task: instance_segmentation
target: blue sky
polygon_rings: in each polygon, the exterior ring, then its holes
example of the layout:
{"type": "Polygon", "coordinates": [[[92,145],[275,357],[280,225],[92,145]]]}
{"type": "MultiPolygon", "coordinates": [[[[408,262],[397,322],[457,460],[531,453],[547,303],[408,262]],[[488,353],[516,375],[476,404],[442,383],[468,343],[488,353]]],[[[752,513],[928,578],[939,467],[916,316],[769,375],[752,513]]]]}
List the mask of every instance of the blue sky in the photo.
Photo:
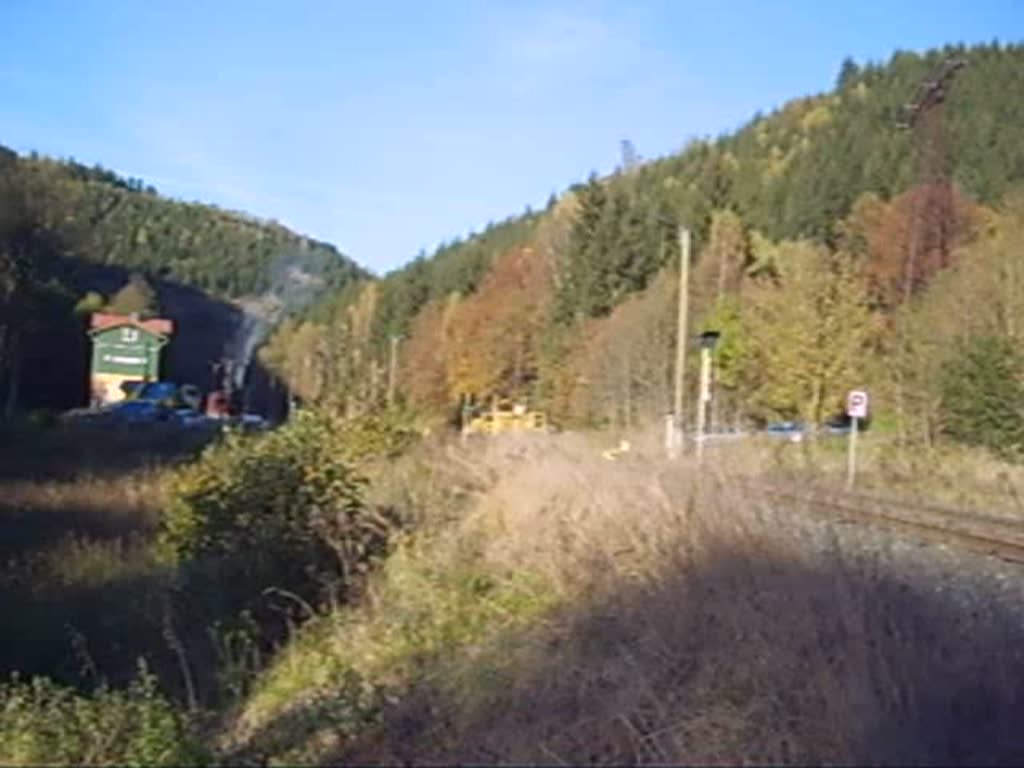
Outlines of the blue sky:
{"type": "Polygon", "coordinates": [[[341,0],[0,0],[0,144],[96,163],[155,184],[165,195],[214,203],[269,218],[328,241],[376,271],[394,267],[440,242],[544,201],[593,170],[608,171],[618,162],[620,139],[629,138],[645,158],[671,153],[692,138],[732,130],[758,110],[767,112],[787,99],[828,89],[845,55],[860,61],[886,59],[896,48],[917,50],[950,42],[1020,41],[1024,36],[1024,0],[881,0],[593,2],[558,0],[355,2],[341,0]]]}

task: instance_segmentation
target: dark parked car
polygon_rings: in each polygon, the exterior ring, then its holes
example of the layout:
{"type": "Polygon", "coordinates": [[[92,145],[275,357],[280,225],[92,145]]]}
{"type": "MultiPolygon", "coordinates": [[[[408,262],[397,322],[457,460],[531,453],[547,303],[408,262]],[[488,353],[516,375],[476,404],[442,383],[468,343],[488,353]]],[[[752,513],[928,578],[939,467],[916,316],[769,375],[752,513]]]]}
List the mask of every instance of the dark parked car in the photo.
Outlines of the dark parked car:
{"type": "Polygon", "coordinates": [[[851,430],[851,423],[850,419],[837,417],[824,422],[823,429],[824,434],[834,436],[843,436],[848,435],[851,430]]]}
{"type": "MultiPolygon", "coordinates": [[[[852,419],[845,415],[839,415],[829,419],[824,423],[822,431],[825,435],[838,436],[845,436],[849,434],[852,428],[852,419]]],[[[870,426],[870,420],[861,418],[858,422],[858,432],[866,432],[870,426]]]]}
{"type": "Polygon", "coordinates": [[[768,425],[765,432],[769,437],[784,439],[790,442],[800,442],[807,436],[807,431],[803,422],[797,421],[785,421],[781,422],[775,422],[768,425]]]}

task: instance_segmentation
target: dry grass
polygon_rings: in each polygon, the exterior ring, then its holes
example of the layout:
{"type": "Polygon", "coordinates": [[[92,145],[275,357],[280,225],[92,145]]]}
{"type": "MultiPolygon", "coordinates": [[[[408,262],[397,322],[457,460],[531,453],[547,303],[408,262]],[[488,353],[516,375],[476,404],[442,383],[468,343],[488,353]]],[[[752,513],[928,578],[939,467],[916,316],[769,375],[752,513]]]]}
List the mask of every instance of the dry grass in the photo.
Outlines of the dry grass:
{"type": "Polygon", "coordinates": [[[24,675],[47,673],[63,681],[95,683],[97,672],[109,672],[114,679],[133,674],[136,658],[117,649],[140,647],[135,641],[116,637],[133,622],[140,637],[137,606],[158,591],[157,567],[149,545],[159,510],[160,473],[152,469],[118,477],[82,476],[73,480],[34,481],[29,479],[0,481],[0,558],[5,566],[0,574],[0,622],[17,630],[0,634],[0,676],[17,670],[24,675]]]}
{"type": "Polygon", "coordinates": [[[1006,463],[983,451],[973,450],[952,444],[943,444],[926,451],[899,450],[898,445],[889,443],[873,450],[877,470],[868,474],[861,485],[864,489],[895,494],[909,499],[980,511],[1012,520],[1024,520],[1024,465],[1006,463]]]}
{"type": "MultiPolygon", "coordinates": [[[[118,669],[145,652],[168,679],[181,679],[180,661],[191,667],[201,699],[213,702],[226,659],[245,698],[225,719],[218,743],[230,763],[265,756],[288,762],[751,763],[861,762],[880,763],[1021,762],[1024,748],[1016,729],[1024,712],[1016,686],[1024,676],[1022,616],[983,592],[965,602],[940,575],[904,560],[882,532],[867,549],[842,530],[737,489],[736,473],[804,486],[841,487],[843,444],[739,443],[712,447],[700,472],[691,461],[666,462],[653,432],[632,437],[633,451],[608,462],[600,454],[617,442],[604,435],[571,434],[425,443],[395,462],[370,465],[372,503],[399,511],[411,528],[366,584],[357,603],[313,618],[250,686],[253,665],[223,636],[207,637],[222,611],[213,576],[180,596],[153,560],[148,544],[160,507],[160,469],[138,469],[128,474],[78,473],[66,480],[10,479],[0,485],[1,553],[8,565],[0,581],[2,619],[19,630],[1,636],[2,664],[77,681],[118,669]]],[[[1020,471],[977,454],[948,450],[923,459],[865,437],[860,488],[920,500],[953,502],[952,488],[989,510],[1013,515],[1020,471]]]]}
{"type": "Polygon", "coordinates": [[[160,513],[161,473],[155,469],[116,477],[86,476],[70,480],[11,480],[0,483],[0,517],[6,533],[1,549],[7,553],[31,551],[44,546],[54,539],[72,535],[97,539],[111,539],[137,532],[151,530],[156,524],[160,513]]]}
{"type": "MultiPolygon", "coordinates": [[[[1012,521],[1024,521],[1024,465],[1007,463],[984,451],[971,449],[951,443],[942,443],[929,448],[921,446],[901,447],[892,435],[866,433],[859,439],[856,491],[919,504],[928,504],[978,512],[1012,521]]],[[[802,444],[794,444],[763,438],[713,446],[707,452],[709,463],[735,474],[787,483],[796,487],[809,486],[840,491],[845,487],[847,464],[847,441],[840,437],[829,437],[802,444]]]]}
{"type": "MultiPolygon", "coordinates": [[[[709,464],[699,476],[689,464],[668,465],[654,453],[635,452],[613,463],[599,458],[606,441],[577,434],[552,438],[518,438],[446,447],[426,463],[422,455],[394,468],[389,493],[396,498],[419,497],[427,537],[402,548],[373,582],[364,604],[318,624],[281,657],[228,730],[227,742],[241,755],[268,754],[289,761],[544,763],[1003,762],[1024,759],[1024,745],[1015,734],[1022,711],[1015,687],[1023,671],[1020,620],[985,602],[963,609],[936,595],[936,584],[908,577],[883,546],[870,553],[845,545],[837,532],[731,490],[723,469],[736,470],[739,459],[709,464]]],[[[767,471],[777,465],[776,457],[750,454],[751,468],[767,471]]]]}
{"type": "Polygon", "coordinates": [[[63,426],[51,428],[6,427],[0,431],[0,522],[4,534],[0,541],[0,559],[36,554],[67,538],[108,542],[118,538],[150,534],[156,525],[161,504],[160,489],[164,475],[175,464],[195,454],[211,437],[158,425],[153,428],[106,430],[81,426],[63,426]]]}
{"type": "Polygon", "coordinates": [[[30,480],[0,481],[0,520],[4,533],[0,546],[0,558],[21,562],[47,560],[55,565],[51,572],[55,580],[64,583],[88,561],[116,571],[118,563],[124,562],[123,551],[152,534],[158,521],[161,498],[162,473],[155,469],[116,477],[83,476],[74,480],[34,481],[30,480]],[[109,549],[110,558],[101,556],[109,549]]]}

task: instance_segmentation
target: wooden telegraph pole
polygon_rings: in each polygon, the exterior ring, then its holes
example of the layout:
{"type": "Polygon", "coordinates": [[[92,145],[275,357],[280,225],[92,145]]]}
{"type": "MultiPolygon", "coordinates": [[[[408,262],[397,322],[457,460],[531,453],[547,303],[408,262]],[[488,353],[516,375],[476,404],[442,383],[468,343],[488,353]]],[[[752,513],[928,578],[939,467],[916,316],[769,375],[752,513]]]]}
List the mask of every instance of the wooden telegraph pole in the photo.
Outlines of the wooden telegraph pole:
{"type": "Polygon", "coordinates": [[[675,360],[673,414],[673,433],[669,453],[670,457],[674,458],[680,455],[683,449],[683,401],[687,328],[690,237],[689,229],[679,226],[680,262],[676,349],[675,360]]]}

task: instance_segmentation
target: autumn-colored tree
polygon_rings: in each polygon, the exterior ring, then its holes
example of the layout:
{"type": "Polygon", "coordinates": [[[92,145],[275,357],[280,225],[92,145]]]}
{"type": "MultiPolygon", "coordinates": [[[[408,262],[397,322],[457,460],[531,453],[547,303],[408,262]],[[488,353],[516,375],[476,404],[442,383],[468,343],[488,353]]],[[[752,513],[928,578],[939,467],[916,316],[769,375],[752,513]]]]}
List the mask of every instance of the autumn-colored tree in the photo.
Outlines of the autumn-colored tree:
{"type": "Polygon", "coordinates": [[[957,316],[963,321],[969,318],[971,327],[979,334],[1005,337],[1018,344],[1024,342],[1024,234],[1024,190],[1009,196],[996,212],[979,208],[975,218],[981,225],[976,226],[977,240],[962,249],[958,257],[955,297],[958,301],[957,316]]]}
{"type": "Polygon", "coordinates": [[[381,404],[384,394],[382,383],[382,368],[372,343],[372,328],[379,301],[379,288],[376,284],[368,282],[359,287],[355,300],[346,306],[337,308],[327,330],[328,359],[330,366],[328,389],[336,407],[351,417],[381,404]]]}
{"type": "Polygon", "coordinates": [[[325,393],[326,372],[324,334],[323,326],[307,321],[286,320],[259,353],[261,361],[284,380],[293,394],[310,403],[320,402],[325,393]]]}
{"type": "Polygon", "coordinates": [[[798,416],[811,423],[820,423],[839,404],[847,388],[861,382],[863,357],[874,327],[866,292],[855,264],[850,257],[807,242],[784,242],[779,244],[777,278],[760,280],[745,291],[743,308],[745,332],[749,340],[749,363],[745,368],[751,405],[763,415],[798,416]]]}
{"type": "Polygon", "coordinates": [[[936,183],[916,187],[895,198],[881,209],[876,199],[868,197],[859,200],[845,224],[844,234],[855,250],[862,247],[866,251],[865,272],[874,301],[885,307],[893,307],[921,289],[939,271],[951,265],[954,253],[973,237],[978,221],[977,207],[949,186],[936,183]]]}
{"type": "Polygon", "coordinates": [[[1019,246],[1024,234],[1024,197],[1013,197],[995,214],[979,208],[978,239],[957,251],[954,266],[938,275],[927,288],[894,315],[891,330],[882,347],[879,365],[884,383],[895,407],[898,427],[903,438],[931,443],[944,429],[943,392],[939,386],[953,349],[962,349],[968,338],[1002,338],[1019,345],[1024,337],[1024,257],[1019,246]]]}
{"type": "Polygon", "coordinates": [[[504,345],[496,347],[497,338],[494,332],[496,319],[491,313],[492,308],[472,297],[460,304],[449,328],[450,338],[450,352],[446,359],[447,365],[446,375],[447,387],[452,399],[457,401],[465,397],[486,398],[496,394],[503,388],[504,360],[504,345]]]}
{"type": "Polygon", "coordinates": [[[539,333],[546,316],[551,286],[551,262],[532,247],[509,250],[495,261],[476,293],[459,305],[450,325],[451,354],[448,358],[448,388],[454,399],[472,395],[477,399],[497,395],[520,397],[527,393],[536,377],[536,355],[539,333]]]}
{"type": "Polygon", "coordinates": [[[750,253],[750,262],[745,272],[747,276],[755,278],[767,278],[776,276],[778,272],[780,245],[765,236],[757,230],[752,230],[749,237],[750,253]]]}
{"type": "Polygon", "coordinates": [[[901,441],[914,440],[930,445],[942,430],[941,392],[937,384],[949,350],[964,331],[959,318],[955,313],[948,286],[954,281],[954,274],[939,275],[924,293],[896,309],[890,318],[890,330],[881,340],[873,366],[877,369],[878,400],[890,403],[901,441]]]}
{"type": "Polygon", "coordinates": [[[261,352],[262,361],[295,392],[305,399],[310,400],[349,416],[354,416],[384,404],[386,371],[381,351],[374,343],[373,328],[379,305],[379,285],[372,281],[349,287],[349,301],[336,304],[317,319],[303,321],[285,320],[268,341],[261,352]]]}
{"type": "Polygon", "coordinates": [[[443,413],[453,405],[449,392],[447,378],[447,361],[452,352],[449,337],[449,324],[458,306],[458,294],[452,294],[448,299],[431,301],[423,307],[412,322],[408,338],[402,342],[399,371],[400,390],[411,406],[420,410],[436,413],[443,413]]]}
{"type": "Polygon", "coordinates": [[[627,429],[635,423],[649,421],[662,415],[670,409],[672,351],[675,337],[676,277],[669,269],[661,273],[644,292],[632,295],[607,317],[589,321],[584,333],[575,369],[579,381],[569,405],[571,414],[579,421],[612,424],[627,429]]]}
{"type": "Polygon", "coordinates": [[[875,260],[883,260],[883,255],[878,252],[887,244],[880,241],[880,234],[887,225],[886,219],[890,214],[890,205],[874,192],[865,192],[855,200],[848,215],[834,226],[839,248],[865,265],[875,260]]]}

